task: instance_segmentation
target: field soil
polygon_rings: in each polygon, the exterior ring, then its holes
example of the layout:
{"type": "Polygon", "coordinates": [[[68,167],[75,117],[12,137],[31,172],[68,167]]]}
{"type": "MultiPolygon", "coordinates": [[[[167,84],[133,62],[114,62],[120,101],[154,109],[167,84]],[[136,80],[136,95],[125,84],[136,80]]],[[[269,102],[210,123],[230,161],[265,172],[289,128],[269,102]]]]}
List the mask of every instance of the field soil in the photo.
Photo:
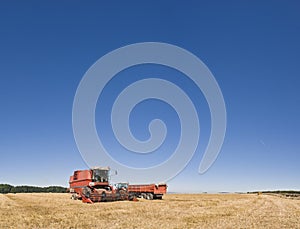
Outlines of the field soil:
{"type": "Polygon", "coordinates": [[[71,200],[69,194],[0,194],[0,228],[176,228],[180,229],[185,228],[300,228],[300,200],[271,195],[239,194],[169,194],[165,196],[163,200],[141,200],[137,202],[122,201],[120,202],[108,202],[92,204],[85,204],[78,200],[71,200]]]}

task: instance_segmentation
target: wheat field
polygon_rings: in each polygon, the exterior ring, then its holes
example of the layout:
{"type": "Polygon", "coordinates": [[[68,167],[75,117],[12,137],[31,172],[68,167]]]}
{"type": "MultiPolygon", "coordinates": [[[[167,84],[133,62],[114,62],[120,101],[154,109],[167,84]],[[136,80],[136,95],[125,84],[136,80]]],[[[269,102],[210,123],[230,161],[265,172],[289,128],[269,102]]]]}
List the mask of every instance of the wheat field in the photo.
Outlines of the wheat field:
{"type": "Polygon", "coordinates": [[[181,228],[296,228],[300,228],[300,200],[282,198],[277,196],[248,194],[169,194],[165,196],[163,200],[155,200],[151,201],[142,199],[137,202],[122,201],[120,202],[108,202],[92,204],[85,204],[78,200],[70,200],[70,194],[0,194],[0,228],[181,228]]]}

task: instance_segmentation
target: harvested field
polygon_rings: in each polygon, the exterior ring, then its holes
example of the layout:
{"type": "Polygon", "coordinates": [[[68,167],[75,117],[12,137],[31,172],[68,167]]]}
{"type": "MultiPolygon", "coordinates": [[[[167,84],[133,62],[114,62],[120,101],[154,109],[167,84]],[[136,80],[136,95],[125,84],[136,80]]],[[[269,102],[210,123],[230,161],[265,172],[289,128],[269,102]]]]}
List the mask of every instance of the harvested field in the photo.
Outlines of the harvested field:
{"type": "Polygon", "coordinates": [[[69,194],[0,194],[0,228],[300,228],[300,200],[278,197],[280,196],[245,194],[169,194],[164,196],[164,200],[152,200],[154,201],[142,200],[135,202],[124,201],[122,202],[112,202],[92,204],[84,204],[80,201],[71,200],[69,194]]]}

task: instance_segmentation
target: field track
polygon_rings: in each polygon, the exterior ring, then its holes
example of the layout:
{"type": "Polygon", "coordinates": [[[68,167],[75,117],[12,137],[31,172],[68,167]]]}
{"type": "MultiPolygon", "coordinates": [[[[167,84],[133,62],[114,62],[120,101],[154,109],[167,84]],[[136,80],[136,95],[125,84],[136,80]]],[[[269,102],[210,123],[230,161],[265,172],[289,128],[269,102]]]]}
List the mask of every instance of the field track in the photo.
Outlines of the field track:
{"type": "Polygon", "coordinates": [[[0,228],[179,228],[272,228],[300,228],[300,200],[278,197],[280,196],[247,194],[169,194],[165,196],[163,200],[141,200],[137,202],[130,202],[128,201],[91,204],[84,204],[80,201],[71,200],[69,194],[0,194],[0,228]]]}

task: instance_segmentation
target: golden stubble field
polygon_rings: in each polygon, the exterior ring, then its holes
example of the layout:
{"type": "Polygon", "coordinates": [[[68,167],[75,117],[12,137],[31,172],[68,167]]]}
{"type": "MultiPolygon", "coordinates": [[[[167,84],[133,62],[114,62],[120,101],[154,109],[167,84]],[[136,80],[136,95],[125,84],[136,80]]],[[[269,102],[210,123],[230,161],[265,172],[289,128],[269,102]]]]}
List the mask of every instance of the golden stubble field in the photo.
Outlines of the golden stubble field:
{"type": "Polygon", "coordinates": [[[85,204],[78,200],[71,200],[69,194],[0,194],[0,228],[181,228],[290,228],[300,228],[300,200],[282,198],[277,196],[265,195],[243,194],[169,194],[165,196],[163,200],[141,200],[137,202],[121,201],[123,202],[112,202],[92,204],[85,204]]]}

